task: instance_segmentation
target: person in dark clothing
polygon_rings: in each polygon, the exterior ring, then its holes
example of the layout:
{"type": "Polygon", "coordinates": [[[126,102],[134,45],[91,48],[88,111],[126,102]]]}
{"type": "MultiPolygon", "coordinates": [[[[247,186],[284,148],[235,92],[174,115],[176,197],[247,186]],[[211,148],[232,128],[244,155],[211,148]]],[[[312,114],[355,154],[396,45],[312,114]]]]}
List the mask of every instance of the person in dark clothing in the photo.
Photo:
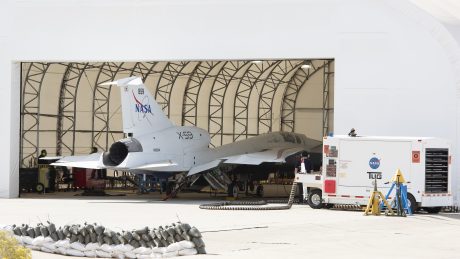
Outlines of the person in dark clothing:
{"type": "Polygon", "coordinates": [[[352,137],[356,137],[357,135],[354,128],[352,128],[349,133],[348,136],[352,137]]]}
{"type": "Polygon", "coordinates": [[[313,167],[312,162],[310,156],[310,154],[309,154],[304,158],[304,162],[306,173],[311,173],[313,167]]]}

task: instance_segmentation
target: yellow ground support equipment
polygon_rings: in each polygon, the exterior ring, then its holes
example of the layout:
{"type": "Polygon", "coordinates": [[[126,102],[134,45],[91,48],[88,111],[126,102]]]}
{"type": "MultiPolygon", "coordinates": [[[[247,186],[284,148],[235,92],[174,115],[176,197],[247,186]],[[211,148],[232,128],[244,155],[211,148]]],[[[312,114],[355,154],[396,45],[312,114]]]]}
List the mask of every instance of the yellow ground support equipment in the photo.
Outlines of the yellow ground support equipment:
{"type": "Polygon", "coordinates": [[[385,198],[385,197],[381,192],[377,190],[377,179],[381,179],[381,175],[380,173],[380,178],[377,172],[372,177],[374,180],[374,190],[371,195],[370,197],[364,213],[366,216],[370,214],[375,215],[377,216],[381,214],[380,203],[381,202],[383,202],[388,209],[390,214],[394,216],[394,212],[391,208],[391,207],[385,198]]]}

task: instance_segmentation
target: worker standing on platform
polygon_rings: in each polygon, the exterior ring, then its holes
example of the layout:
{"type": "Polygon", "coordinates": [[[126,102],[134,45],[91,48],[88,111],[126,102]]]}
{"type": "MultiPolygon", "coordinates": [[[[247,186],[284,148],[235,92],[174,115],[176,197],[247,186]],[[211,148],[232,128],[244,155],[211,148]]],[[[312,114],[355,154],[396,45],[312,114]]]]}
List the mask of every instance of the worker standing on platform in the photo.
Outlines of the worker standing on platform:
{"type": "Polygon", "coordinates": [[[303,160],[305,167],[306,173],[311,173],[312,169],[313,165],[312,167],[312,162],[310,156],[310,154],[307,154],[307,155],[303,160]]]}

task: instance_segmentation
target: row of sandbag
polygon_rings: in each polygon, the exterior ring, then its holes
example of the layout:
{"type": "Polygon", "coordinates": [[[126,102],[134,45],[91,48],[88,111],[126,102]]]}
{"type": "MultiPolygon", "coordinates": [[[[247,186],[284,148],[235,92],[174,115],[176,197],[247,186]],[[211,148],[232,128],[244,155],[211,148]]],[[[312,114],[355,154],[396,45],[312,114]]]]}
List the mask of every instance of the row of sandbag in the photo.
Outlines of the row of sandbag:
{"type": "Polygon", "coordinates": [[[101,245],[105,244],[109,245],[130,244],[135,248],[142,247],[166,247],[173,243],[185,240],[200,244],[204,242],[201,239],[202,235],[196,227],[192,227],[186,223],[173,223],[169,226],[162,226],[150,229],[146,227],[140,229],[129,231],[116,232],[96,223],[92,224],[86,223],[82,225],[78,224],[66,225],[63,227],[56,228],[55,224],[47,221],[47,225],[40,223],[33,227],[26,224],[20,226],[12,225],[13,233],[18,236],[28,236],[32,238],[40,236],[49,237],[54,241],[69,239],[70,243],[77,242],[82,244],[97,243],[101,245]]]}
{"type": "Polygon", "coordinates": [[[127,258],[132,259],[137,258],[141,259],[158,258],[165,258],[179,256],[194,255],[198,253],[199,247],[196,247],[194,242],[185,240],[171,244],[166,247],[154,247],[150,248],[142,247],[135,248],[129,244],[111,245],[94,243],[90,243],[85,245],[78,242],[70,243],[69,239],[54,241],[49,237],[45,237],[41,236],[34,238],[27,236],[15,236],[18,241],[23,245],[33,250],[36,250],[48,253],[52,253],[80,257],[87,257],[116,258],[123,259],[127,258]]]}
{"type": "MultiPolygon", "coordinates": [[[[101,225],[96,224],[86,224],[81,225],[77,224],[56,228],[55,224],[48,221],[46,225],[41,223],[34,227],[24,224],[20,226],[13,225],[8,229],[19,237],[27,237],[25,243],[31,246],[35,246],[32,242],[37,239],[39,241],[45,238],[49,243],[67,240],[71,244],[77,243],[84,246],[89,245],[93,248],[96,243],[99,247],[106,245],[105,247],[111,246],[128,245],[134,249],[141,248],[158,248],[156,251],[160,248],[167,248],[173,244],[183,241],[188,241],[198,253],[202,254],[206,253],[204,243],[200,231],[186,223],[173,223],[168,226],[162,226],[150,229],[146,227],[137,230],[117,232],[111,230],[101,225]]],[[[161,254],[166,253],[163,249],[161,254]]],[[[183,244],[188,242],[181,242],[183,244]]]]}

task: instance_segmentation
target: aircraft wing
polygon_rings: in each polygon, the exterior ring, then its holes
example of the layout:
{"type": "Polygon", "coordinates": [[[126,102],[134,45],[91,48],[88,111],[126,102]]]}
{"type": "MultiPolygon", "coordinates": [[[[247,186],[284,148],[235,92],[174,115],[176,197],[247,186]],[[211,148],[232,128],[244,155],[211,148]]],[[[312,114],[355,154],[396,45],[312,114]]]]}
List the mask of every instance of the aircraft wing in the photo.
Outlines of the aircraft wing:
{"type": "Polygon", "coordinates": [[[193,167],[188,173],[188,176],[196,174],[217,167],[220,163],[235,164],[258,165],[265,162],[283,163],[288,156],[304,151],[303,147],[292,147],[288,148],[281,148],[271,149],[263,151],[237,155],[220,158],[204,164],[193,167]]]}
{"type": "Polygon", "coordinates": [[[216,167],[223,161],[221,159],[217,159],[215,160],[214,160],[205,164],[202,164],[191,168],[188,173],[187,176],[193,175],[216,167]]]}
{"type": "Polygon", "coordinates": [[[245,154],[236,155],[223,158],[225,159],[224,163],[231,164],[239,164],[254,165],[258,165],[265,162],[269,162],[280,163],[285,162],[286,157],[304,151],[305,148],[299,147],[289,148],[279,148],[266,150],[264,151],[245,154]]]}
{"type": "Polygon", "coordinates": [[[160,168],[162,167],[175,166],[178,164],[170,160],[166,160],[164,161],[159,161],[154,163],[150,163],[142,165],[139,165],[135,167],[130,168],[128,169],[135,170],[150,170],[160,168]]]}
{"type": "Polygon", "coordinates": [[[94,153],[94,154],[78,156],[70,156],[64,157],[57,161],[51,164],[51,165],[55,166],[76,167],[83,168],[96,169],[100,169],[107,168],[103,165],[102,160],[102,153],[94,153]]]}

